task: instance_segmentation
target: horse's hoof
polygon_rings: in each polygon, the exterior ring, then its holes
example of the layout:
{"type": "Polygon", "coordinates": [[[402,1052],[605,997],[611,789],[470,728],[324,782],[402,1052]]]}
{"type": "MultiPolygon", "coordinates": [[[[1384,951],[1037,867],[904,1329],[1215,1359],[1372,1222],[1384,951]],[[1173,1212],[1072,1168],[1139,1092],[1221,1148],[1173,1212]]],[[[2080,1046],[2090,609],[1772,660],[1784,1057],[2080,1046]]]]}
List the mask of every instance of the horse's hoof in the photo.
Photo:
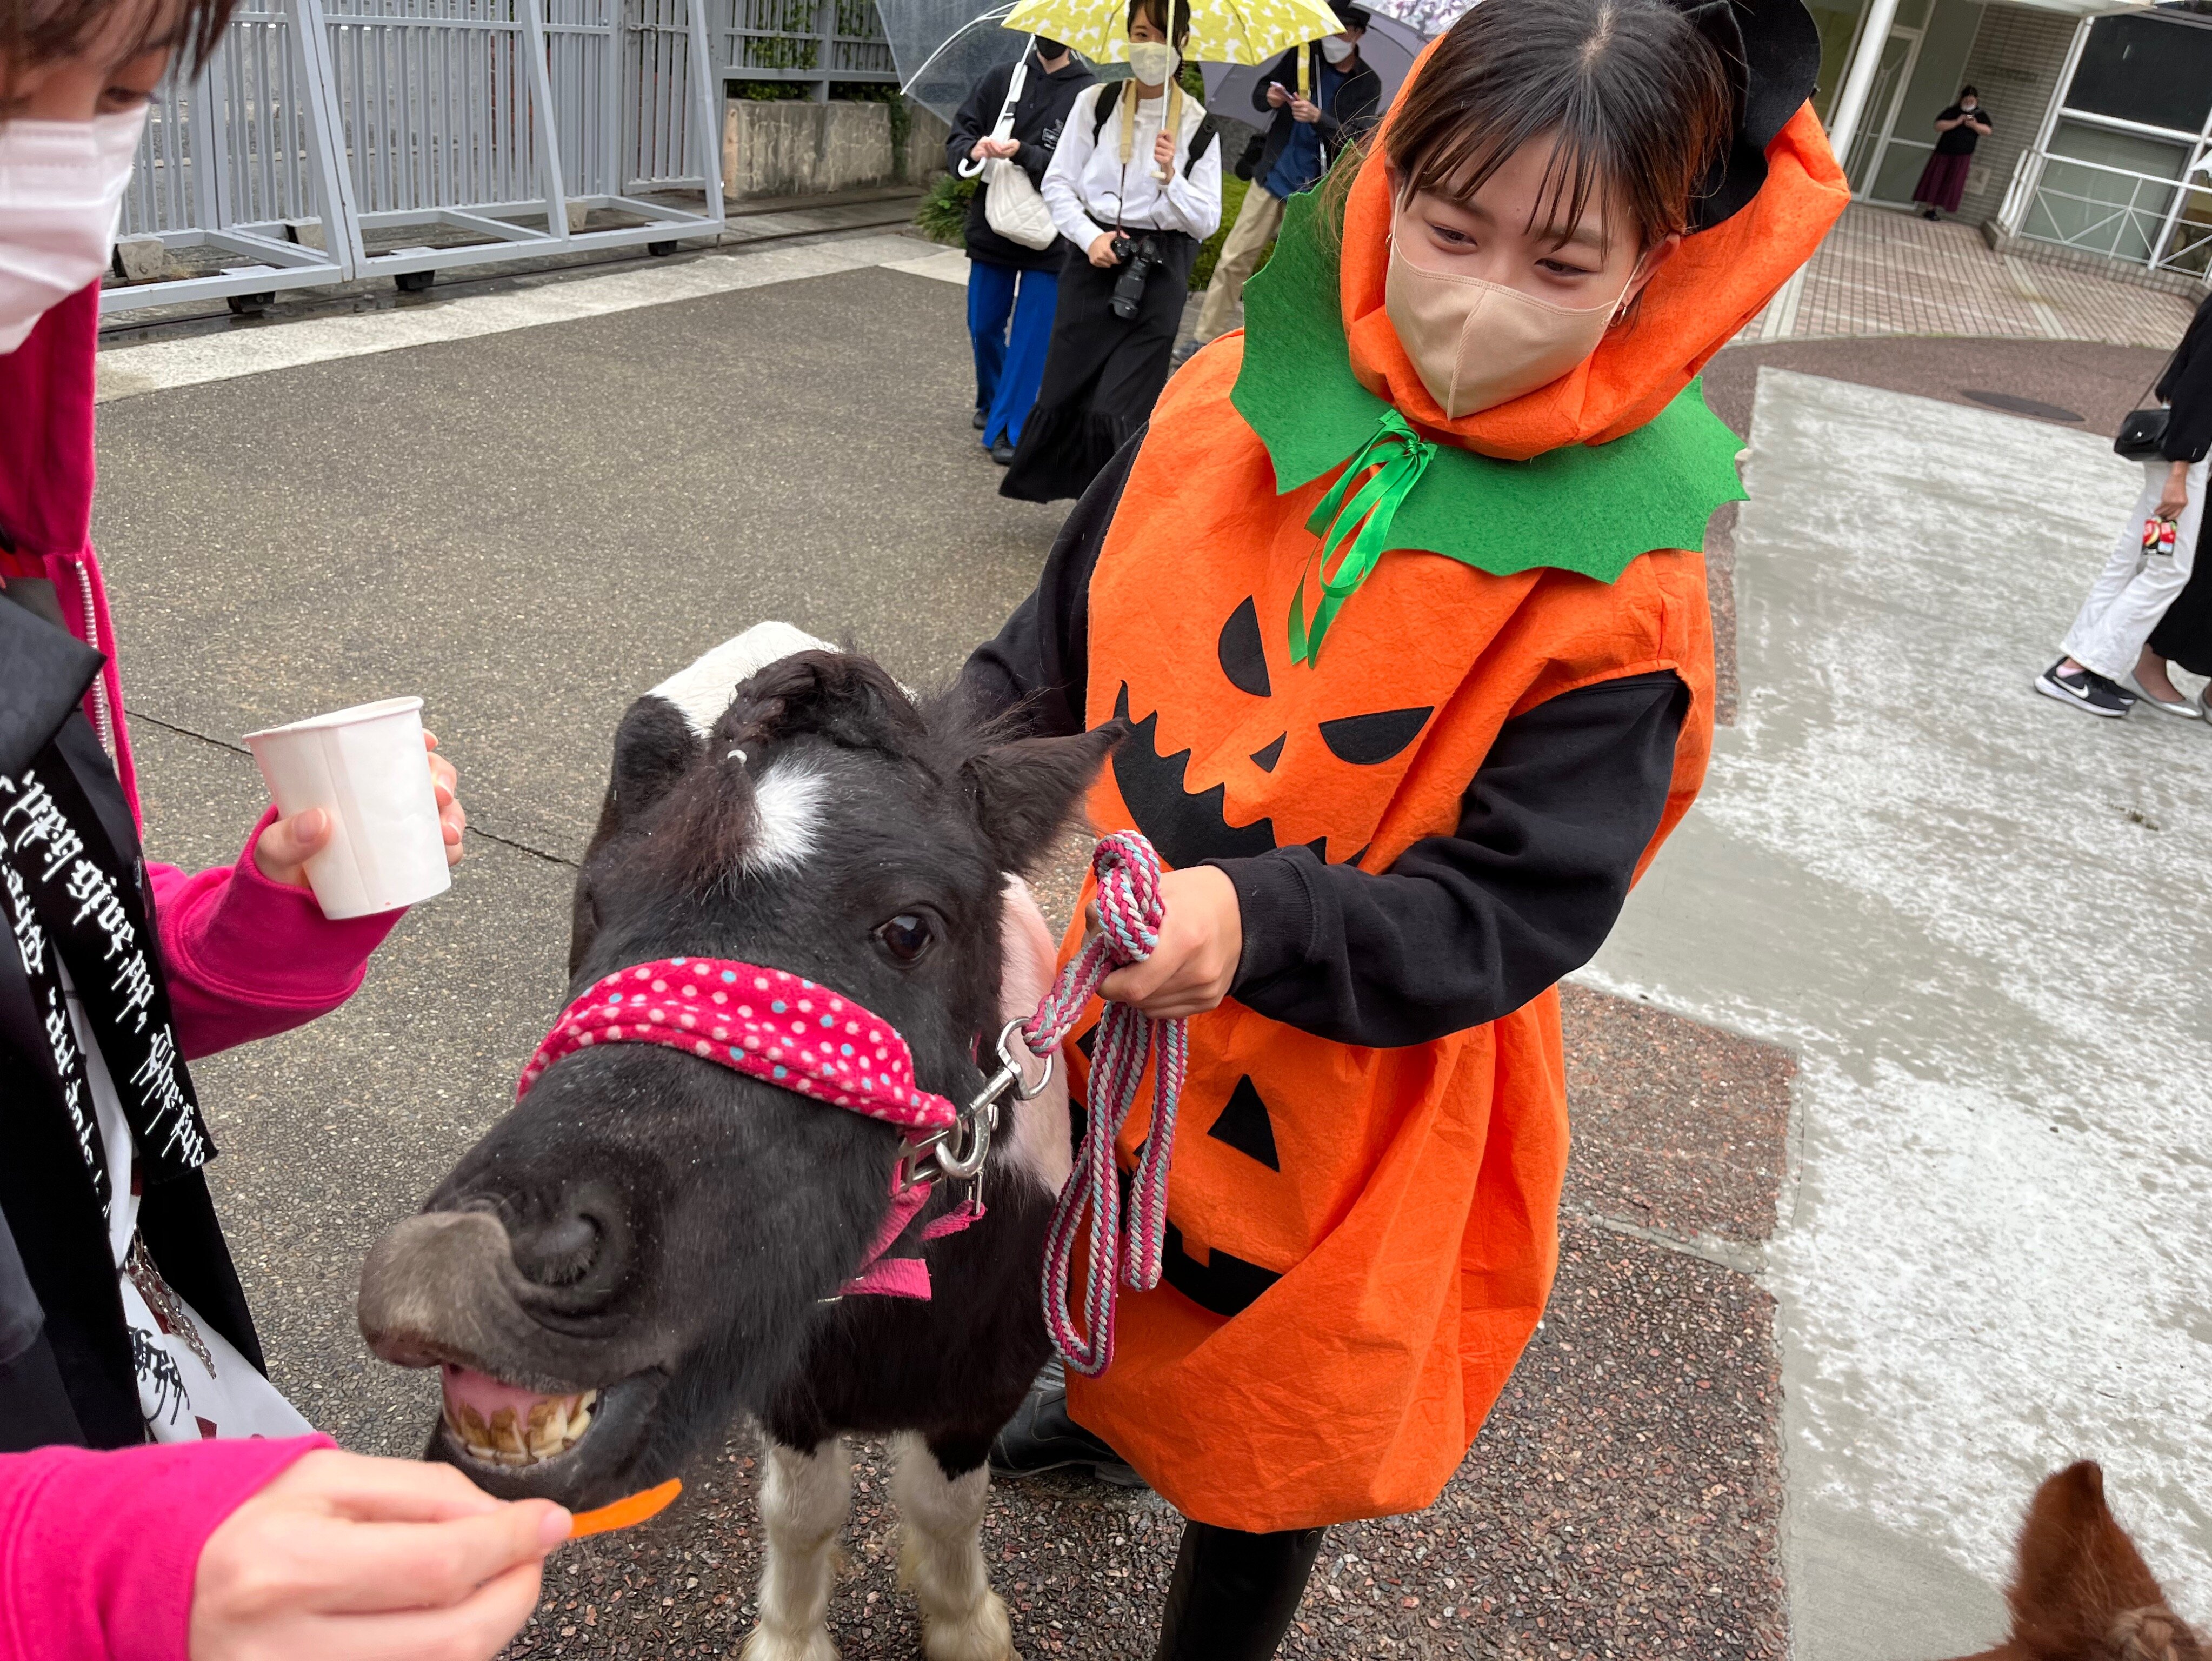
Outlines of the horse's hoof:
{"type": "Polygon", "coordinates": [[[838,1652],[825,1630],[820,1628],[801,1635],[775,1633],[763,1627],[754,1629],[743,1647],[739,1661],[839,1661],[838,1652]]]}
{"type": "Polygon", "coordinates": [[[923,1651],[928,1661],[1017,1661],[1006,1608],[996,1593],[986,1589],[975,1604],[961,1619],[932,1620],[925,1613],[923,1651]]]}

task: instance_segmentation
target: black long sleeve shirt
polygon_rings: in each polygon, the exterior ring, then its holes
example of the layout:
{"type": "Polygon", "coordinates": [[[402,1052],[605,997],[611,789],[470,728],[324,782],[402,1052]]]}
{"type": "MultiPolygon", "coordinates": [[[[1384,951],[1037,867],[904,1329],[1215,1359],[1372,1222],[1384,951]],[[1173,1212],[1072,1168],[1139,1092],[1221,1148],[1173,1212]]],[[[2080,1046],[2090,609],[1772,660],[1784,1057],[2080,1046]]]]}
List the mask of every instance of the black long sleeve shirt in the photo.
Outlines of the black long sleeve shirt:
{"type": "MultiPolygon", "coordinates": [[[[1090,68],[1072,57],[1061,70],[1048,74],[1032,54],[1011,135],[1020,147],[1013,159],[1036,184],[1042,182],[1077,95],[1097,78],[1090,68]]],[[[979,139],[992,136],[1011,83],[1014,64],[996,65],[980,77],[952,122],[946,145],[949,167],[957,174],[979,139]]],[[[963,232],[970,257],[1023,270],[1057,269],[1065,253],[1064,240],[1057,240],[1041,251],[1008,240],[989,228],[985,191],[978,190],[971,201],[963,232]]]]}
{"type": "MultiPolygon", "coordinates": [[[[1463,794],[1456,830],[1418,841],[1381,873],[1324,861],[1303,845],[1210,861],[1230,877],[1239,896],[1243,945],[1231,994],[1258,1013],[1337,1042],[1378,1047],[1419,1043],[1506,1015],[1592,958],[1611,929],[1666,803],[1689,691],[1671,671],[1619,678],[1564,694],[1506,721],[1463,794]]],[[[963,686],[981,710],[1019,722],[1030,734],[1069,734],[1084,729],[1088,684],[1088,586],[1141,435],[1100,474],[1068,518],[1032,593],[966,664],[963,686]]]]}
{"type": "Polygon", "coordinates": [[[2156,396],[2171,407],[2161,452],[2166,460],[2195,463],[2212,452],[2212,297],[2208,297],[2197,308],[2174,356],[2155,386],[2156,396]]]}

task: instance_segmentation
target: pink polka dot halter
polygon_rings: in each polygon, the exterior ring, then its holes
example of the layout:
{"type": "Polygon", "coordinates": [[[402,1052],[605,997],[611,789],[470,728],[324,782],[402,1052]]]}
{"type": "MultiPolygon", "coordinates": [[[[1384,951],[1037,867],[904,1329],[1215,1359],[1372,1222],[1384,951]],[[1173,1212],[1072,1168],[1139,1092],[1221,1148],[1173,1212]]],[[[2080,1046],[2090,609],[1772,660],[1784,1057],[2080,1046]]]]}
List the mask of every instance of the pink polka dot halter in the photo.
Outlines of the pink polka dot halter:
{"type": "Polygon", "coordinates": [[[582,1049],[609,1043],[652,1043],[667,1045],[811,1098],[922,1134],[952,1126],[958,1114],[949,1098],[918,1088],[909,1049],[895,1028],[852,1000],[784,970],[718,958],[672,958],[623,969],[604,978],[564,1010],[520,1076],[519,1099],[553,1063],[582,1049]]]}

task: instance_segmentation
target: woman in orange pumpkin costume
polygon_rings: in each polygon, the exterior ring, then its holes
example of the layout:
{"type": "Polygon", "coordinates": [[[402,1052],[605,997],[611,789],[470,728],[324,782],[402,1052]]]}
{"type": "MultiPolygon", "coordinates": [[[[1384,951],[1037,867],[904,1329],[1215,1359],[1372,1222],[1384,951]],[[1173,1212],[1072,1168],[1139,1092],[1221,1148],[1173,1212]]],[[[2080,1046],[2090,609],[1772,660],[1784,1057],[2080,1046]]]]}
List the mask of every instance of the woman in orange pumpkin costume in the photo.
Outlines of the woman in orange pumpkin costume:
{"type": "MultiPolygon", "coordinates": [[[[1484,0],[1423,55],[1366,162],[1292,204],[1274,256],[1248,292],[1247,327],[1195,356],[1067,521],[1035,593],[967,666],[971,696],[1038,733],[1128,727],[1089,805],[1099,829],[1142,830],[1169,868],[1159,949],[1103,989],[1153,1015],[1189,1015],[1190,1065],[1174,1142],[1163,1285],[1121,1296],[1111,1362],[1099,1378],[1042,1382],[994,1454],[1002,1473],[1123,1459],[1190,1518],[1167,1603],[1161,1661],[1240,1661],[1273,1654],[1329,1523],[1425,1507],[1458,1466],[1538,1321],[1553,1277],[1567,1129],[1556,983],[1602,943],[1633,880],[1696,794],[1711,750],[1712,651],[1700,542],[1711,511],[1739,495],[1729,435],[1692,380],[1816,246],[1848,193],[1809,107],[1819,37],[1798,0],[1484,0]]],[[[1117,1138],[1125,1171],[1150,1127],[1133,1114],[1117,1138]]]]}

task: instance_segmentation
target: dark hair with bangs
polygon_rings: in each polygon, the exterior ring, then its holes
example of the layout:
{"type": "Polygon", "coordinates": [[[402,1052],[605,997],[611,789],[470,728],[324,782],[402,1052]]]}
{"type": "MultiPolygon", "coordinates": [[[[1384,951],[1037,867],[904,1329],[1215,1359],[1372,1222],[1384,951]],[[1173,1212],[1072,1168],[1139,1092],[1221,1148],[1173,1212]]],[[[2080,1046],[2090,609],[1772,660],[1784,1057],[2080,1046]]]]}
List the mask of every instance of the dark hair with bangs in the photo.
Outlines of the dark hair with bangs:
{"type": "Polygon", "coordinates": [[[1190,0],[1129,0],[1127,21],[1132,27],[1140,15],[1146,16],[1167,35],[1170,42],[1180,51],[1187,42],[1191,25],[1190,0]]]}
{"type": "MultiPolygon", "coordinates": [[[[4,99],[15,76],[90,50],[122,15],[134,8],[141,11],[132,32],[118,39],[118,60],[166,46],[178,52],[178,66],[187,75],[204,63],[220,40],[237,0],[0,0],[0,99],[4,99]]],[[[5,104],[0,104],[0,119],[5,119],[5,104]]]]}
{"type": "Polygon", "coordinates": [[[1611,196],[1632,219],[1644,249],[1686,228],[1696,194],[1729,143],[1736,116],[1731,82],[1717,48],[1683,13],[1661,0],[1483,0],[1448,30],[1405,94],[1386,131],[1385,151],[1400,200],[1419,192],[1464,198],[1480,189],[1524,143],[1551,137],[1558,144],[1538,209],[1538,219],[1565,234],[1594,200],[1611,196]]]}

